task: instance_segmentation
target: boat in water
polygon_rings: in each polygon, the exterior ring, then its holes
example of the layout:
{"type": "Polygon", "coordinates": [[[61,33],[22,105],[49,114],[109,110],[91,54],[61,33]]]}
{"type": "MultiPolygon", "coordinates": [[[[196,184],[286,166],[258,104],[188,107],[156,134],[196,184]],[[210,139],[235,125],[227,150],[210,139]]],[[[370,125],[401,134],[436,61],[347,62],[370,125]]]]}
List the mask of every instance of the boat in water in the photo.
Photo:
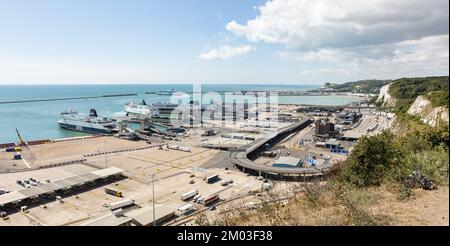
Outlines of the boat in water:
{"type": "Polygon", "coordinates": [[[176,93],[176,90],[174,89],[170,89],[172,90],[162,90],[157,93],[157,95],[172,95],[176,93]]]}
{"type": "Polygon", "coordinates": [[[95,109],[91,109],[89,115],[84,114],[80,114],[77,112],[70,109],[69,110],[61,113],[61,119],[57,122],[60,127],[65,129],[89,133],[100,134],[112,134],[118,132],[118,127],[117,122],[111,119],[104,117],[99,117],[95,109]]]}
{"type": "Polygon", "coordinates": [[[143,115],[150,116],[154,114],[154,112],[153,107],[146,104],[145,100],[142,100],[141,104],[138,104],[134,101],[132,101],[128,103],[124,106],[124,110],[127,115],[143,115]]]}

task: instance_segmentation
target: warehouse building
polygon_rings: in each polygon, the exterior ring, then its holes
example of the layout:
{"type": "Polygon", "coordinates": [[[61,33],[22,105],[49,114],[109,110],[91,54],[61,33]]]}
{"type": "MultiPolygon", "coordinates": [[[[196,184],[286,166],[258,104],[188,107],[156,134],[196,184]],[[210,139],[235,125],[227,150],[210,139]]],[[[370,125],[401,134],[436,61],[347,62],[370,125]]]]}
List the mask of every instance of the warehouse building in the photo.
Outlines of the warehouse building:
{"type": "Polygon", "coordinates": [[[323,120],[317,120],[315,126],[315,134],[317,137],[328,138],[337,136],[339,133],[340,132],[336,131],[334,123],[323,120]]]}
{"type": "Polygon", "coordinates": [[[340,149],[341,145],[339,141],[335,139],[331,139],[326,142],[325,143],[325,148],[333,150],[336,149],[340,149]]]}
{"type": "Polygon", "coordinates": [[[303,163],[301,159],[292,157],[280,157],[279,159],[275,161],[272,165],[274,167],[287,167],[289,168],[302,167],[303,163]]]}
{"type": "Polygon", "coordinates": [[[153,213],[153,206],[150,205],[137,209],[131,211],[126,213],[126,216],[132,219],[133,224],[139,226],[145,226],[160,225],[167,221],[171,220],[175,216],[175,212],[179,205],[172,202],[169,202],[164,204],[155,204],[155,213],[153,213]]]}
{"type": "Polygon", "coordinates": [[[58,193],[62,193],[66,194],[78,190],[82,187],[100,185],[98,184],[108,183],[122,177],[123,170],[115,167],[111,167],[102,169],[79,175],[78,175],[48,183],[38,186],[10,192],[0,196],[0,209],[6,209],[23,205],[28,205],[35,202],[45,202],[47,198],[53,196],[58,193]]]}

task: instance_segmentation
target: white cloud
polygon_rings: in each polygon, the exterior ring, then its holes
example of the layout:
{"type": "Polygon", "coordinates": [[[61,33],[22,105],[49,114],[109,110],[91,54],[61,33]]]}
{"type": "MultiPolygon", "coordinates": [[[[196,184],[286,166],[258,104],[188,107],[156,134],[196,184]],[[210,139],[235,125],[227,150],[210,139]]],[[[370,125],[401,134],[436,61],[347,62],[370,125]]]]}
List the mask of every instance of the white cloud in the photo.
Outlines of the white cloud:
{"type": "Polygon", "coordinates": [[[313,62],[317,61],[322,62],[327,62],[331,63],[336,62],[343,61],[349,58],[350,54],[334,49],[320,49],[322,50],[314,51],[280,51],[276,54],[283,59],[288,60],[294,61],[313,62]]]}
{"type": "Polygon", "coordinates": [[[424,2],[423,0],[375,0],[371,1],[349,0],[337,0],[333,1],[325,0],[272,0],[259,7],[260,15],[244,24],[239,24],[235,21],[230,21],[225,28],[236,35],[245,37],[252,42],[262,41],[268,43],[281,43],[291,48],[304,49],[333,48],[341,48],[365,45],[373,45],[411,40],[434,35],[447,34],[449,18],[448,13],[449,2],[445,0],[432,0],[424,2]]]}
{"type": "Polygon", "coordinates": [[[206,60],[219,59],[226,59],[234,57],[240,55],[245,54],[255,49],[255,47],[248,45],[235,46],[235,47],[228,45],[223,45],[218,48],[214,48],[207,51],[201,54],[199,57],[206,60]]]}
{"type": "Polygon", "coordinates": [[[403,76],[416,76],[432,74],[448,74],[449,28],[448,0],[432,0],[428,1],[418,0],[375,0],[371,1],[349,0],[269,0],[262,6],[258,7],[259,15],[243,24],[238,23],[233,20],[226,25],[227,30],[237,36],[242,37],[253,43],[259,42],[282,45],[283,50],[277,52],[278,56],[286,60],[315,64],[319,68],[307,70],[299,73],[303,76],[317,76],[334,74],[338,76],[359,74],[363,79],[369,75],[386,77],[403,76]]]}
{"type": "Polygon", "coordinates": [[[300,72],[300,75],[305,76],[316,77],[316,76],[320,77],[325,76],[347,76],[351,74],[351,70],[344,68],[338,68],[334,69],[319,69],[305,70],[300,72]]]}
{"type": "MultiPolygon", "coordinates": [[[[357,78],[377,78],[384,79],[404,77],[429,76],[448,74],[449,64],[449,35],[438,35],[424,38],[417,40],[401,42],[393,46],[395,49],[392,55],[379,58],[367,57],[362,54],[356,53],[349,57],[348,54],[338,55],[341,62],[332,69],[317,69],[305,70],[300,73],[301,76],[310,76],[314,77],[329,76],[341,76],[348,75],[357,78]]],[[[305,58],[301,55],[301,59],[305,58]]]]}

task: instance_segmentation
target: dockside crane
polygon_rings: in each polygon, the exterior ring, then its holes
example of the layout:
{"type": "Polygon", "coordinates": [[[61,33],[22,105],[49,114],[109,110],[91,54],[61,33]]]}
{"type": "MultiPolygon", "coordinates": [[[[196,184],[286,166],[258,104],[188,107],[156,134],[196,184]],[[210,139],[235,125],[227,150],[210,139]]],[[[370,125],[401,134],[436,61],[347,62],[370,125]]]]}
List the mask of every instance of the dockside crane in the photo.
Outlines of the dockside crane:
{"type": "Polygon", "coordinates": [[[31,163],[33,163],[35,158],[34,159],[34,155],[33,153],[29,147],[29,146],[28,142],[23,139],[17,128],[16,129],[15,128],[17,135],[19,139],[19,145],[22,146],[23,146],[29,151],[31,159],[31,163]]]}
{"type": "Polygon", "coordinates": [[[19,145],[22,146],[26,147],[30,152],[31,152],[31,151],[28,146],[28,142],[24,141],[24,140],[21,136],[17,128],[15,129],[17,134],[17,135],[19,139],[19,145]]]}

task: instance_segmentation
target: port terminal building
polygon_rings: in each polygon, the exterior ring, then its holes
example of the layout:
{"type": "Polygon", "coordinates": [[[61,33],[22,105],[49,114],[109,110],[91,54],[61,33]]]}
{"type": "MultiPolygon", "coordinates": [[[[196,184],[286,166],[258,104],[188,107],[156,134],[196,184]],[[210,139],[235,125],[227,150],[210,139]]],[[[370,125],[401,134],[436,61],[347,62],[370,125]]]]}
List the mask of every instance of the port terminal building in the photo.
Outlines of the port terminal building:
{"type": "Polygon", "coordinates": [[[110,167],[108,168],[102,169],[79,175],[74,176],[44,184],[39,186],[27,188],[20,190],[11,192],[0,196],[0,210],[6,211],[25,205],[36,203],[52,197],[58,194],[62,195],[69,194],[88,187],[115,181],[123,177],[122,175],[123,171],[122,169],[114,167],[110,167]]]}

